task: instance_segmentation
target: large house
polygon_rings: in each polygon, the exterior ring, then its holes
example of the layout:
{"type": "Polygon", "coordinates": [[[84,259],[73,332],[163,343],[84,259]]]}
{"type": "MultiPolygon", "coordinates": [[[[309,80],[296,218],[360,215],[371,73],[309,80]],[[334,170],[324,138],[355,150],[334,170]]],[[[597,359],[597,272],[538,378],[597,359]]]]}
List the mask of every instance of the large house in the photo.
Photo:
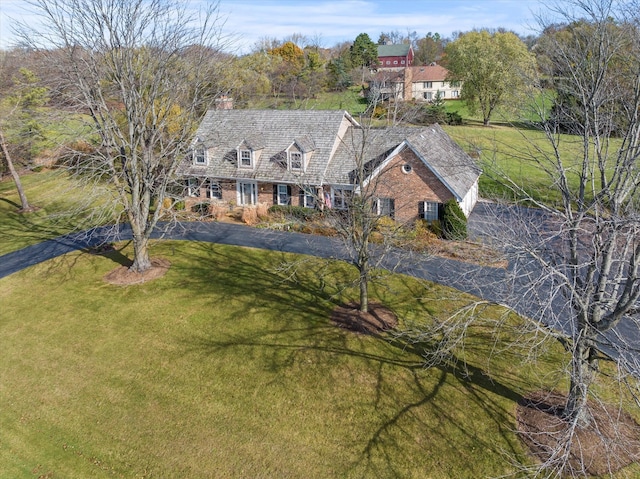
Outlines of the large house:
{"type": "Polygon", "coordinates": [[[377,46],[378,54],[378,69],[399,69],[411,66],[414,57],[414,53],[410,44],[384,44],[377,46]]]}
{"type": "Polygon", "coordinates": [[[410,99],[431,101],[435,99],[438,94],[444,99],[457,99],[460,95],[461,85],[457,82],[451,82],[447,79],[450,72],[445,68],[435,63],[429,65],[410,67],[405,70],[405,99],[410,99]]]}
{"type": "Polygon", "coordinates": [[[424,101],[434,101],[438,95],[444,100],[459,98],[461,89],[460,83],[448,81],[448,69],[433,63],[429,65],[408,67],[400,70],[378,70],[374,76],[371,86],[381,100],[407,101],[411,100],[424,101]]]}
{"type": "Polygon", "coordinates": [[[424,128],[369,129],[363,127],[345,111],[209,110],[196,133],[192,154],[181,166],[179,172],[188,184],[188,202],[222,202],[230,205],[247,206],[259,203],[270,205],[290,205],[342,209],[347,207],[349,198],[373,187],[376,209],[400,222],[410,222],[420,218],[431,220],[438,219],[440,205],[454,197],[468,216],[477,201],[479,170],[472,159],[437,125],[424,128]]]}

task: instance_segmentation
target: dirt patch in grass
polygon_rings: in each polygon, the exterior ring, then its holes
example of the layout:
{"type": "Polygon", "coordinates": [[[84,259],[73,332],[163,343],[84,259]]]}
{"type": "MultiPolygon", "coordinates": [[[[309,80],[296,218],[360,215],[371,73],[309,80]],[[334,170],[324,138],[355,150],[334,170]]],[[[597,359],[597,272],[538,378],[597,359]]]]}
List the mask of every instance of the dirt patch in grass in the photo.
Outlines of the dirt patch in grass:
{"type": "Polygon", "coordinates": [[[360,303],[352,302],[347,304],[336,306],[333,311],[330,320],[340,327],[359,333],[366,334],[375,334],[395,328],[398,323],[397,316],[389,309],[380,303],[372,302],[369,303],[368,312],[359,311],[360,303]]]}
{"type": "Polygon", "coordinates": [[[104,281],[116,285],[124,285],[139,284],[159,278],[165,275],[170,266],[170,262],[166,259],[162,258],[151,258],[152,267],[151,268],[141,273],[130,270],[128,266],[121,266],[104,275],[104,281]]]}
{"type": "MultiPolygon", "coordinates": [[[[594,476],[607,476],[631,464],[640,460],[640,427],[629,414],[614,407],[590,402],[588,406],[594,420],[589,427],[577,429],[570,448],[566,474],[571,477],[575,474],[582,476],[582,471],[594,476]]],[[[557,453],[567,434],[568,424],[562,417],[566,396],[557,392],[539,391],[527,396],[521,400],[517,407],[516,415],[519,435],[533,456],[542,462],[549,461],[552,454],[557,453]]]]}
{"type": "Polygon", "coordinates": [[[453,241],[437,240],[430,244],[426,251],[431,254],[438,256],[469,263],[496,268],[507,268],[508,262],[499,251],[479,243],[464,241],[453,241]]]}

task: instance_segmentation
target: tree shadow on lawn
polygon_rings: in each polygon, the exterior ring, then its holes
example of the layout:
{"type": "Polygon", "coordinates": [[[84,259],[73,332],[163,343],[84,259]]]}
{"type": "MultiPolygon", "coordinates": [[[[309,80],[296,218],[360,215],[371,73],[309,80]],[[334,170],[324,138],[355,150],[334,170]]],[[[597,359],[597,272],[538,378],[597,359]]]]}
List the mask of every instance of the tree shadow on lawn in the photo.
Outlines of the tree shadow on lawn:
{"type": "MultiPolygon", "coordinates": [[[[93,247],[87,247],[76,250],[72,248],[72,251],[77,251],[83,254],[60,254],[39,264],[41,267],[40,273],[45,277],[54,276],[58,277],[61,282],[75,278],[77,271],[75,267],[78,262],[87,256],[101,257],[109,259],[118,265],[128,267],[132,264],[132,260],[122,252],[131,244],[131,240],[114,245],[113,243],[102,243],[93,247]]],[[[47,252],[42,253],[46,256],[47,252]]],[[[55,248],[56,244],[51,247],[55,248]]],[[[93,260],[89,259],[90,263],[93,260]]]]}
{"type": "MultiPolygon", "coordinates": [[[[42,209],[41,212],[35,212],[27,215],[16,212],[9,212],[3,215],[2,225],[0,225],[0,241],[6,244],[10,244],[15,243],[17,238],[21,244],[34,244],[67,236],[75,232],[80,232],[90,225],[86,224],[83,212],[79,211],[74,214],[62,215],[48,215],[42,209]]],[[[11,250],[20,249],[20,247],[11,250]]]]}
{"type": "MultiPolygon", "coordinates": [[[[327,261],[305,262],[303,272],[278,269],[276,263],[271,271],[262,270],[259,250],[245,249],[240,257],[237,250],[227,250],[208,244],[193,244],[201,249],[198,259],[206,253],[207,260],[198,262],[199,267],[183,273],[189,280],[185,287],[198,289],[221,288],[229,298],[238,300],[235,316],[239,325],[230,332],[185,338],[183,354],[204,357],[214,357],[239,348],[249,351],[248,360],[261,362],[267,370],[280,377],[313,354],[314,360],[321,359],[328,366],[335,362],[336,356],[347,356],[361,360],[376,371],[375,397],[367,398],[377,410],[377,403],[394,404],[393,408],[382,409],[378,426],[370,438],[362,441],[363,448],[352,469],[367,476],[401,477],[403,473],[397,465],[415,462],[409,456],[416,453],[413,449],[407,450],[403,431],[407,421],[420,421],[419,427],[425,435],[443,436],[443,421],[467,439],[443,445],[453,455],[469,455],[468,444],[474,444],[479,454],[503,457],[506,448],[511,456],[519,458],[522,452],[515,434],[514,409],[495,400],[499,395],[515,406],[522,398],[512,378],[501,378],[487,374],[484,369],[455,358],[431,370],[424,369],[423,355],[432,345],[424,343],[409,343],[383,335],[375,339],[368,335],[358,335],[338,327],[330,321],[339,287],[324,283],[322,270],[327,261]],[[475,409],[485,411],[484,421],[491,421],[503,440],[500,444],[470,429],[466,421],[460,419],[459,408],[469,408],[473,402],[475,409]],[[263,308],[268,308],[278,323],[268,330],[242,329],[242,317],[258,313],[263,308]],[[456,389],[465,399],[465,404],[453,405],[436,400],[443,387],[456,389]],[[406,386],[400,393],[394,389],[399,373],[406,386]],[[420,417],[439,418],[429,425],[420,417]],[[372,341],[378,340],[378,346],[372,347],[372,341]]],[[[284,255],[276,261],[284,263],[291,260],[284,255]]],[[[314,361],[314,367],[324,367],[322,362],[314,361]]],[[[349,274],[349,266],[344,263],[344,273],[349,274]]],[[[443,471],[448,458],[442,456],[443,471]]],[[[415,307],[425,307],[417,302],[415,307]]]]}
{"type": "Polygon", "coordinates": [[[15,202],[10,200],[7,198],[0,197],[0,201],[2,201],[10,205],[16,209],[16,213],[21,207],[21,205],[15,202]]]}

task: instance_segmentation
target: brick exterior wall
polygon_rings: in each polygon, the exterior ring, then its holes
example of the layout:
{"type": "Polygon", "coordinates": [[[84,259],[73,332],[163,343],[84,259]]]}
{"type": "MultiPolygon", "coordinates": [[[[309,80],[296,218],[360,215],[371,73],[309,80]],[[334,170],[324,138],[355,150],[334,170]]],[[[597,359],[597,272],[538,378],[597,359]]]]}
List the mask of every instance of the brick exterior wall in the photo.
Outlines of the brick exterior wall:
{"type": "MultiPolygon", "coordinates": [[[[197,204],[208,202],[212,203],[219,202],[232,206],[237,205],[237,182],[234,180],[219,180],[222,196],[220,200],[208,197],[208,188],[206,185],[200,188],[200,196],[189,196],[185,197],[185,205],[186,209],[191,209],[191,207],[197,204]]],[[[276,183],[257,182],[258,192],[258,202],[270,206],[274,204],[274,186],[276,183]]],[[[303,201],[300,196],[301,188],[294,185],[290,185],[291,193],[291,205],[296,206],[303,206],[303,201]]]]}
{"type": "Polygon", "coordinates": [[[406,149],[393,158],[380,174],[374,179],[368,188],[374,188],[374,195],[383,198],[393,198],[395,203],[395,220],[402,223],[408,223],[419,219],[419,202],[424,201],[443,203],[454,197],[453,195],[410,149],[406,149]],[[405,173],[402,169],[405,164],[411,165],[411,173],[405,173]]]}
{"type": "MultiPolygon", "coordinates": [[[[394,199],[395,220],[402,223],[411,223],[419,218],[420,202],[426,201],[444,203],[454,196],[410,149],[405,149],[388,163],[384,169],[370,182],[366,188],[365,194],[381,198],[390,198],[394,199]],[[409,165],[411,169],[410,173],[403,171],[404,165],[409,165]]],[[[237,205],[236,180],[221,180],[222,202],[231,205],[237,205]]],[[[273,197],[274,183],[258,182],[258,202],[270,206],[274,204],[273,197]]],[[[200,197],[188,197],[185,201],[187,209],[198,203],[217,201],[208,198],[206,188],[202,187],[200,197]]],[[[300,196],[300,187],[291,184],[291,204],[295,206],[303,206],[300,196]]],[[[330,188],[326,186],[325,191],[329,192],[330,188]]]]}

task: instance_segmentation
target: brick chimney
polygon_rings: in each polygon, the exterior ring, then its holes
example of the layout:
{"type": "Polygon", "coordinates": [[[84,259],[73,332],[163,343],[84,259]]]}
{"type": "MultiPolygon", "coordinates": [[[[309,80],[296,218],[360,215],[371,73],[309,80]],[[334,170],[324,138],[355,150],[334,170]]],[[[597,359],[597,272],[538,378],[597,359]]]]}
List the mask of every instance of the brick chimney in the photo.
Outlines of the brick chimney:
{"type": "Polygon", "coordinates": [[[413,97],[413,68],[409,66],[404,69],[404,84],[403,101],[410,101],[413,97]]]}
{"type": "Polygon", "coordinates": [[[233,98],[228,97],[225,95],[223,95],[218,98],[215,99],[215,109],[218,110],[229,110],[233,109],[233,98]]]}

